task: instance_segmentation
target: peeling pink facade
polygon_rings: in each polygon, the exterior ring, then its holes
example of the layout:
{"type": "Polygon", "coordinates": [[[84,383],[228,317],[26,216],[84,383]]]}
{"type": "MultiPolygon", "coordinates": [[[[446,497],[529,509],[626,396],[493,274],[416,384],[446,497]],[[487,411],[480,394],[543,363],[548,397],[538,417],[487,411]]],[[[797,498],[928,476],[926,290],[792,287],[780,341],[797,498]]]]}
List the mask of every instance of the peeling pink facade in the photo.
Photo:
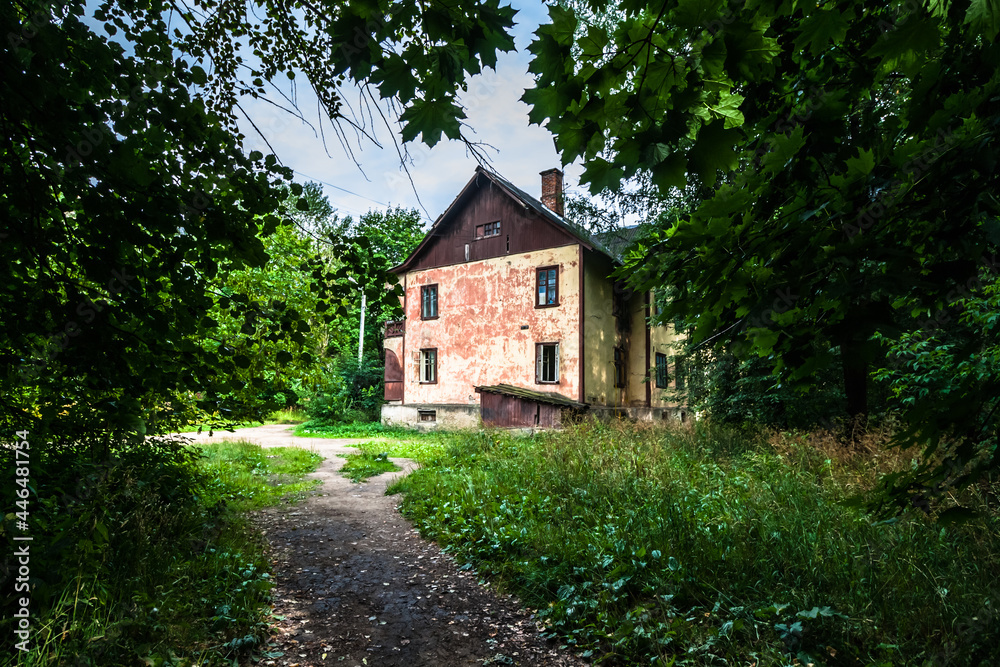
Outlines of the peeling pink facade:
{"type": "MultiPolygon", "coordinates": [[[[501,178],[480,169],[410,257],[395,269],[404,287],[404,321],[386,332],[385,346],[387,362],[384,422],[412,424],[423,420],[458,427],[478,426],[480,395],[475,388],[502,384],[561,397],[596,408],[668,408],[649,388],[649,357],[653,339],[662,346],[673,338],[663,328],[650,329],[646,321],[649,307],[644,295],[614,301],[614,283],[608,276],[614,263],[605,250],[538,202],[501,178]],[[539,282],[557,297],[547,297],[539,304],[539,282]],[[433,374],[429,369],[431,354],[434,360],[433,374]],[[622,368],[616,376],[616,359],[622,368]],[[434,311],[428,303],[433,293],[434,311]]],[[[554,169],[542,174],[551,181],[554,169]]]]}

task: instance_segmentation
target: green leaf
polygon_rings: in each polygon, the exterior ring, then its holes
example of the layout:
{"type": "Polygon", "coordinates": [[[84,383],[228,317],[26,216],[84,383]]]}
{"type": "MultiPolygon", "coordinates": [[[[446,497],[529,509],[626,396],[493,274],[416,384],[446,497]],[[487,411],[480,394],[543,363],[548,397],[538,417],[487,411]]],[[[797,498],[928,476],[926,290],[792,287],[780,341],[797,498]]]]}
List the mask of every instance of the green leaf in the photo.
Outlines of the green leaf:
{"type": "Polygon", "coordinates": [[[466,117],[462,109],[449,99],[417,100],[401,114],[400,120],[403,124],[401,135],[404,141],[413,141],[419,134],[424,143],[430,147],[434,146],[440,141],[442,133],[450,139],[456,140],[460,138],[460,121],[466,117]]]}
{"type": "Polygon", "coordinates": [[[971,0],[966,14],[965,23],[971,27],[974,32],[991,42],[995,40],[1000,29],[1000,0],[971,0]]]}
{"type": "Polygon", "coordinates": [[[859,175],[866,176],[871,173],[874,168],[875,162],[873,151],[859,148],[857,157],[850,158],[846,161],[849,175],[859,175]]]}
{"type": "Polygon", "coordinates": [[[802,22],[800,31],[794,42],[796,49],[800,51],[808,51],[813,57],[831,48],[833,44],[841,42],[846,35],[849,25],[849,17],[853,15],[853,11],[849,14],[838,8],[829,10],[814,9],[802,22]]]}

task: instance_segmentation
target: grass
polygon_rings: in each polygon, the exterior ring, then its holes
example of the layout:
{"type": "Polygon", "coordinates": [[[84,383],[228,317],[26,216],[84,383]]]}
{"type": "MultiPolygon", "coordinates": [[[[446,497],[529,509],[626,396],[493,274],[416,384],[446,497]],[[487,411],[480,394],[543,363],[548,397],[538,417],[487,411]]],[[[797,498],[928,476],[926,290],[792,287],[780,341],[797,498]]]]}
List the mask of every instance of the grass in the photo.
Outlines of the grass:
{"type": "Polygon", "coordinates": [[[378,422],[333,423],[323,420],[311,420],[297,426],[293,432],[295,436],[327,438],[360,438],[380,436],[399,437],[417,433],[413,430],[392,426],[385,426],[378,422]]]}
{"type": "Polygon", "coordinates": [[[342,455],[346,460],[341,469],[341,474],[357,484],[371,477],[387,472],[398,471],[402,469],[389,460],[386,452],[376,453],[361,447],[361,453],[355,454],[342,455]]]}
{"type": "Polygon", "coordinates": [[[344,424],[328,424],[320,422],[307,422],[294,429],[294,435],[302,437],[333,438],[365,438],[364,447],[370,451],[387,453],[389,457],[409,458],[423,465],[431,463],[443,456],[451,445],[465,437],[467,433],[437,430],[431,431],[419,431],[397,427],[386,427],[377,422],[344,424]]]}
{"type": "MultiPolygon", "coordinates": [[[[283,425],[297,425],[305,422],[308,418],[302,409],[295,407],[290,407],[284,409],[278,410],[270,414],[266,420],[262,422],[256,421],[241,423],[233,426],[235,428],[248,428],[274,424],[283,425]]],[[[212,430],[212,426],[206,423],[200,423],[198,424],[190,424],[181,428],[175,432],[182,433],[187,433],[212,430]]],[[[217,428],[214,430],[222,430],[217,428]]]]}
{"type": "MultiPolygon", "coordinates": [[[[406,492],[403,507],[421,531],[533,607],[561,642],[612,664],[681,665],[749,664],[764,665],[990,665],[1000,662],[1000,649],[988,638],[1000,634],[1000,591],[994,574],[1000,570],[1000,521],[994,512],[973,524],[944,527],[917,515],[883,522],[843,503],[845,498],[872,488],[878,478],[872,466],[888,471],[910,464],[906,455],[856,454],[831,449],[830,441],[785,434],[751,437],[705,426],[667,430],[587,422],[562,432],[523,437],[489,432],[456,440],[448,454],[396,483],[390,490],[406,492]]],[[[973,492],[967,501],[980,504],[996,487],[973,492]]]]}
{"type": "Polygon", "coordinates": [[[238,510],[250,510],[273,505],[286,500],[294,501],[300,499],[319,484],[319,480],[304,480],[303,475],[316,469],[322,460],[320,455],[301,448],[285,447],[264,449],[254,443],[243,440],[222,440],[199,448],[203,456],[201,466],[207,478],[205,485],[207,502],[211,503],[223,500],[238,510]]]}
{"type": "MultiPolygon", "coordinates": [[[[65,665],[151,665],[158,667],[228,666],[254,655],[265,655],[270,615],[271,567],[264,541],[242,510],[296,500],[314,487],[301,476],[314,469],[321,457],[295,448],[265,450],[246,442],[215,442],[199,447],[179,445],[160,439],[136,449],[126,449],[104,462],[91,463],[78,452],[54,449],[44,454],[48,464],[37,469],[53,473],[44,486],[52,495],[39,499],[33,513],[35,542],[32,548],[32,650],[12,656],[10,664],[26,667],[65,665]]],[[[10,635],[9,619],[2,619],[0,629],[10,635]]]]}

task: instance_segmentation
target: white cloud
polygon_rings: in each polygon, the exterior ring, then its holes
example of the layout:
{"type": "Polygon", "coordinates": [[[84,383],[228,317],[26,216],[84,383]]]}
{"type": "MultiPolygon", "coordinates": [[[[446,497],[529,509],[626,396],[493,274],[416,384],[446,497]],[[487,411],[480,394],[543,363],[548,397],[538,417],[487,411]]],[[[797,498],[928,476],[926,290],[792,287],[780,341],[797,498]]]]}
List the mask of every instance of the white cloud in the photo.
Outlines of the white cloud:
{"type": "MultiPolygon", "coordinates": [[[[318,120],[315,95],[299,86],[297,100],[311,126],[264,102],[254,101],[244,105],[281,161],[299,173],[297,180],[320,180],[332,204],[343,214],[357,214],[386,205],[419,206],[407,175],[401,170],[398,152],[377,111],[363,114],[368,131],[378,137],[382,148],[345,126],[345,132],[360,168],[353,162],[328,122],[324,123],[325,147],[318,120]]],[[[525,191],[536,196],[540,195],[540,171],[560,165],[551,136],[546,129],[528,124],[528,106],[518,100],[533,80],[527,71],[530,54],[525,50],[539,21],[546,20],[542,3],[519,2],[515,39],[519,52],[500,55],[496,72],[490,71],[473,78],[462,100],[468,112],[466,135],[472,140],[495,147],[484,149],[494,169],[525,191]]],[[[412,162],[408,170],[430,221],[442,213],[473,174],[477,163],[461,142],[444,140],[432,149],[416,141],[406,147],[412,162]]],[[[248,123],[243,126],[250,148],[267,152],[267,147],[248,123]]],[[[567,186],[576,184],[581,170],[573,164],[567,170],[567,186]]]]}

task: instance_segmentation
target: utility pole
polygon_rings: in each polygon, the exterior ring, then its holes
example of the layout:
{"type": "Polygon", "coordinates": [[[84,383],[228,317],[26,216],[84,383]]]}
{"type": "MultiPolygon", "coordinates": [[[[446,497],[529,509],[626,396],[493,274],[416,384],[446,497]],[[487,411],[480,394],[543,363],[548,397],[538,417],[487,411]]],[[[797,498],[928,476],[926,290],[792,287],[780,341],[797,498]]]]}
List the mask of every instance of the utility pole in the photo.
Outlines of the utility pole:
{"type": "Polygon", "coordinates": [[[365,321],[366,297],[365,293],[362,288],[361,301],[360,328],[359,336],[358,359],[360,364],[362,360],[364,343],[365,321]]]}

